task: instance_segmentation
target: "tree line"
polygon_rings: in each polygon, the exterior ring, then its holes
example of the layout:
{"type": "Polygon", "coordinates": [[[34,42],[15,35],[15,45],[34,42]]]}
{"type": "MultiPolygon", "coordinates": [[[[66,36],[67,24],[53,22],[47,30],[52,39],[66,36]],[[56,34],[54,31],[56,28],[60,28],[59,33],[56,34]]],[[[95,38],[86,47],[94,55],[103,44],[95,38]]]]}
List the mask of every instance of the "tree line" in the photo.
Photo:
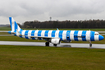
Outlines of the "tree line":
{"type": "Polygon", "coordinates": [[[77,21],[73,21],[68,20],[64,21],[46,21],[42,22],[38,21],[28,21],[24,22],[24,23],[23,27],[26,28],[105,28],[105,20],[89,20],[79,21],[81,20],[77,21]]]}

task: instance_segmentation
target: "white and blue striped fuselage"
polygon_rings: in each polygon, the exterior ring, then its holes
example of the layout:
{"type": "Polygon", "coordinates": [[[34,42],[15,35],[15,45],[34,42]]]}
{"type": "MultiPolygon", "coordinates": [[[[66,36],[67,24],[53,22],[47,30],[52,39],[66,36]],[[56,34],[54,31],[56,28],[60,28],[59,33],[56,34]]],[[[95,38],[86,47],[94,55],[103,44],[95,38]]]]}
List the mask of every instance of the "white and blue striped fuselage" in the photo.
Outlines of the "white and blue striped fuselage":
{"type": "MultiPolygon", "coordinates": [[[[23,30],[19,31],[21,35],[18,35],[18,33],[14,35],[16,36],[20,36],[18,37],[29,39],[33,39],[34,40],[38,38],[36,37],[45,37],[58,38],[62,41],[66,41],[64,40],[71,41],[97,41],[102,40],[103,37],[97,32],[91,31],[82,31],[68,30],[23,30]],[[33,38],[31,37],[36,36],[33,38]]],[[[39,38],[40,41],[42,38],[39,38]]]]}
{"type": "MultiPolygon", "coordinates": [[[[53,44],[55,45],[53,46],[57,46],[58,43],[59,45],[61,41],[67,42],[74,41],[97,41],[102,40],[105,38],[97,32],[93,31],[89,31],[77,30],[22,30],[18,25],[15,20],[11,17],[9,17],[11,29],[12,30],[7,33],[14,34],[16,36],[23,38],[35,40],[39,39],[37,40],[44,40],[48,41],[45,43],[47,47],[48,45],[49,47],[49,42],[53,44]]],[[[90,45],[91,47],[91,44],[90,45]]]]}

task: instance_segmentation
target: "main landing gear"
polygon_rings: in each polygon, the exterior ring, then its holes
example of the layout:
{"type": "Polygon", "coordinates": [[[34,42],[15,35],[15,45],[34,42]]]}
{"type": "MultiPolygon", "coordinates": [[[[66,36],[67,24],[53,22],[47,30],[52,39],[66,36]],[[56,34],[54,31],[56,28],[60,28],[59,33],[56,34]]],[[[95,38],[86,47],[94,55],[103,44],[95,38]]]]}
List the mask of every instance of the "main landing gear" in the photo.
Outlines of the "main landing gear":
{"type": "Polygon", "coordinates": [[[92,44],[90,40],[89,43],[90,42],[89,46],[91,47],[89,48],[92,48],[92,44]]]}
{"type": "Polygon", "coordinates": [[[58,45],[56,44],[52,44],[56,47],[58,45]]]}
{"type": "Polygon", "coordinates": [[[45,46],[49,46],[49,42],[47,42],[46,41],[45,46]]]}
{"type": "MultiPolygon", "coordinates": [[[[49,42],[47,42],[46,41],[45,46],[49,46],[49,42]]],[[[54,44],[52,45],[56,47],[57,45],[58,44],[54,44]]]]}

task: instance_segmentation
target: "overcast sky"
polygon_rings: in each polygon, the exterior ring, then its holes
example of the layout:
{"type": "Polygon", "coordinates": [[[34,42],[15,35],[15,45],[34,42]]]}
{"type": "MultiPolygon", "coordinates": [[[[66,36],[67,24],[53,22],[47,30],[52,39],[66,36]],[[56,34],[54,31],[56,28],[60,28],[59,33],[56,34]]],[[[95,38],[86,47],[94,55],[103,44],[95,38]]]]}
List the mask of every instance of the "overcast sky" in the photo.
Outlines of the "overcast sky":
{"type": "Polygon", "coordinates": [[[101,19],[105,20],[105,0],[0,0],[0,24],[9,24],[8,16],[9,17],[14,17],[15,20],[19,23],[24,23],[26,21],[31,21],[35,20],[44,21],[48,21],[52,16],[52,20],[57,20],[61,21],[66,20],[80,20],[97,19],[101,19]]]}

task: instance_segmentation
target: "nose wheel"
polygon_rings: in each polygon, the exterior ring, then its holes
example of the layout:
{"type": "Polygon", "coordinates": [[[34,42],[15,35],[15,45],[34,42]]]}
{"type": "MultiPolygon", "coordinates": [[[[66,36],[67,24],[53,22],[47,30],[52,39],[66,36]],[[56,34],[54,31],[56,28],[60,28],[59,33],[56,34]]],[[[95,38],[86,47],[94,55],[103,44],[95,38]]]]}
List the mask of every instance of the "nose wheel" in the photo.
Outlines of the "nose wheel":
{"type": "Polygon", "coordinates": [[[90,42],[89,46],[91,47],[89,48],[92,48],[92,44],[90,40],[89,43],[90,42]]]}

